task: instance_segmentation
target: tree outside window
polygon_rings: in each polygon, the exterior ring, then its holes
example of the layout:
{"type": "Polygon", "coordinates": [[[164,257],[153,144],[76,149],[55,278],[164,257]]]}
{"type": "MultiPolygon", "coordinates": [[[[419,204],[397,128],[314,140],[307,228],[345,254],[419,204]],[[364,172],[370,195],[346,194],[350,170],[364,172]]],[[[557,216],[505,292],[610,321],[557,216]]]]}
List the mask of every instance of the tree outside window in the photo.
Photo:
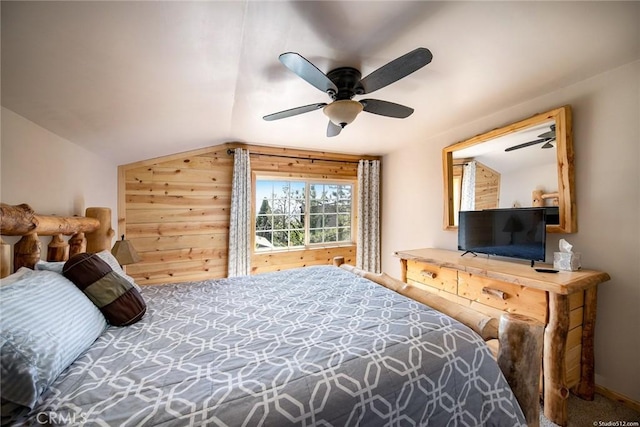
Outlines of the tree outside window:
{"type": "Polygon", "coordinates": [[[256,182],[256,206],[259,206],[255,219],[256,231],[256,250],[281,249],[303,247],[316,244],[339,244],[352,242],[352,205],[353,183],[332,183],[308,181],[290,181],[258,178],[256,182]]]}

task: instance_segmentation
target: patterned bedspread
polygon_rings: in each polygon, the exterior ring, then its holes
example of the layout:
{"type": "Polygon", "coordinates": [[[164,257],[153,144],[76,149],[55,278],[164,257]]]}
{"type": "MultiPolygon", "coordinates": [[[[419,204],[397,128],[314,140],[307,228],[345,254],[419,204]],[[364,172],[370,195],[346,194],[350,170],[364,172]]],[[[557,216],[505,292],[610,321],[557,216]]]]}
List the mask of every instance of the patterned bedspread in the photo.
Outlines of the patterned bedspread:
{"type": "Polygon", "coordinates": [[[142,292],[149,308],[142,321],[124,328],[111,327],[61,375],[30,414],[30,423],[59,419],[64,424],[94,426],[291,426],[399,426],[422,425],[515,426],[524,424],[522,413],[487,347],[477,335],[454,320],[372,282],[335,267],[325,265],[245,277],[185,284],[144,287],[142,292]]]}

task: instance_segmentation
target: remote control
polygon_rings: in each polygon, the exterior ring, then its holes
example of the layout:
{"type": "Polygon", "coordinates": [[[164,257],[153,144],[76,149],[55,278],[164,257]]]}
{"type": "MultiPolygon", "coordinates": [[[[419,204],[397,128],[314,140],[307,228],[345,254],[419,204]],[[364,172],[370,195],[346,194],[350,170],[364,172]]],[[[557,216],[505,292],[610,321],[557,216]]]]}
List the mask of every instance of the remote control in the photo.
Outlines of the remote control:
{"type": "Polygon", "coordinates": [[[558,270],[553,269],[541,268],[535,268],[535,271],[543,273],[558,273],[558,270]]]}

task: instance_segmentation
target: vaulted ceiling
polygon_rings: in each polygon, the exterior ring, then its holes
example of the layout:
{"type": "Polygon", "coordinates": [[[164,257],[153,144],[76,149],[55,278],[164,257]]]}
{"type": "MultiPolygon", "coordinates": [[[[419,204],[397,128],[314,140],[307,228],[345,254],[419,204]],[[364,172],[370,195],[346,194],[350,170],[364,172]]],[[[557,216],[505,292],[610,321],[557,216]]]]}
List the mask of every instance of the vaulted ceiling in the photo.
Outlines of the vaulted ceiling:
{"type": "Polygon", "coordinates": [[[566,86],[640,58],[640,2],[427,2],[307,1],[301,2],[247,1],[177,2],[1,1],[2,29],[2,105],[56,134],[120,164],[232,141],[363,154],[383,154],[439,133],[450,128],[566,86]],[[340,66],[357,67],[365,75],[403,54],[421,46],[432,50],[432,63],[369,97],[412,106],[416,113],[404,120],[363,113],[337,137],[326,138],[327,119],[320,110],[272,122],[262,120],[265,114],[331,99],[284,67],[277,59],[282,52],[298,52],[324,72],[340,66]]]}

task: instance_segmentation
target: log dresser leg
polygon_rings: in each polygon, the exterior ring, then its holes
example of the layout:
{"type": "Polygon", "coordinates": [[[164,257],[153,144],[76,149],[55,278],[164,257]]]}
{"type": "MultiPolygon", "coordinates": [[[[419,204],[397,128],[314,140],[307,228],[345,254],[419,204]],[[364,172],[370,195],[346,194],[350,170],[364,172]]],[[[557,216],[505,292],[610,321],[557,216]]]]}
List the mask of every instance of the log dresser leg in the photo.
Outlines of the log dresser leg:
{"type": "Polygon", "coordinates": [[[401,267],[401,275],[400,280],[405,283],[407,282],[407,260],[405,259],[400,259],[401,267]]]}
{"type": "Polygon", "coordinates": [[[594,399],[595,389],[594,366],[594,335],[596,315],[597,295],[597,286],[593,286],[585,290],[584,308],[582,332],[581,369],[580,381],[572,390],[576,395],[583,399],[590,401],[594,399]]]}
{"type": "Polygon", "coordinates": [[[570,309],[568,296],[549,292],[549,320],[544,335],[543,363],[544,377],[544,415],[551,421],[561,426],[567,426],[567,407],[569,391],[566,385],[565,366],[566,342],[569,326],[569,317],[570,309]]]}

